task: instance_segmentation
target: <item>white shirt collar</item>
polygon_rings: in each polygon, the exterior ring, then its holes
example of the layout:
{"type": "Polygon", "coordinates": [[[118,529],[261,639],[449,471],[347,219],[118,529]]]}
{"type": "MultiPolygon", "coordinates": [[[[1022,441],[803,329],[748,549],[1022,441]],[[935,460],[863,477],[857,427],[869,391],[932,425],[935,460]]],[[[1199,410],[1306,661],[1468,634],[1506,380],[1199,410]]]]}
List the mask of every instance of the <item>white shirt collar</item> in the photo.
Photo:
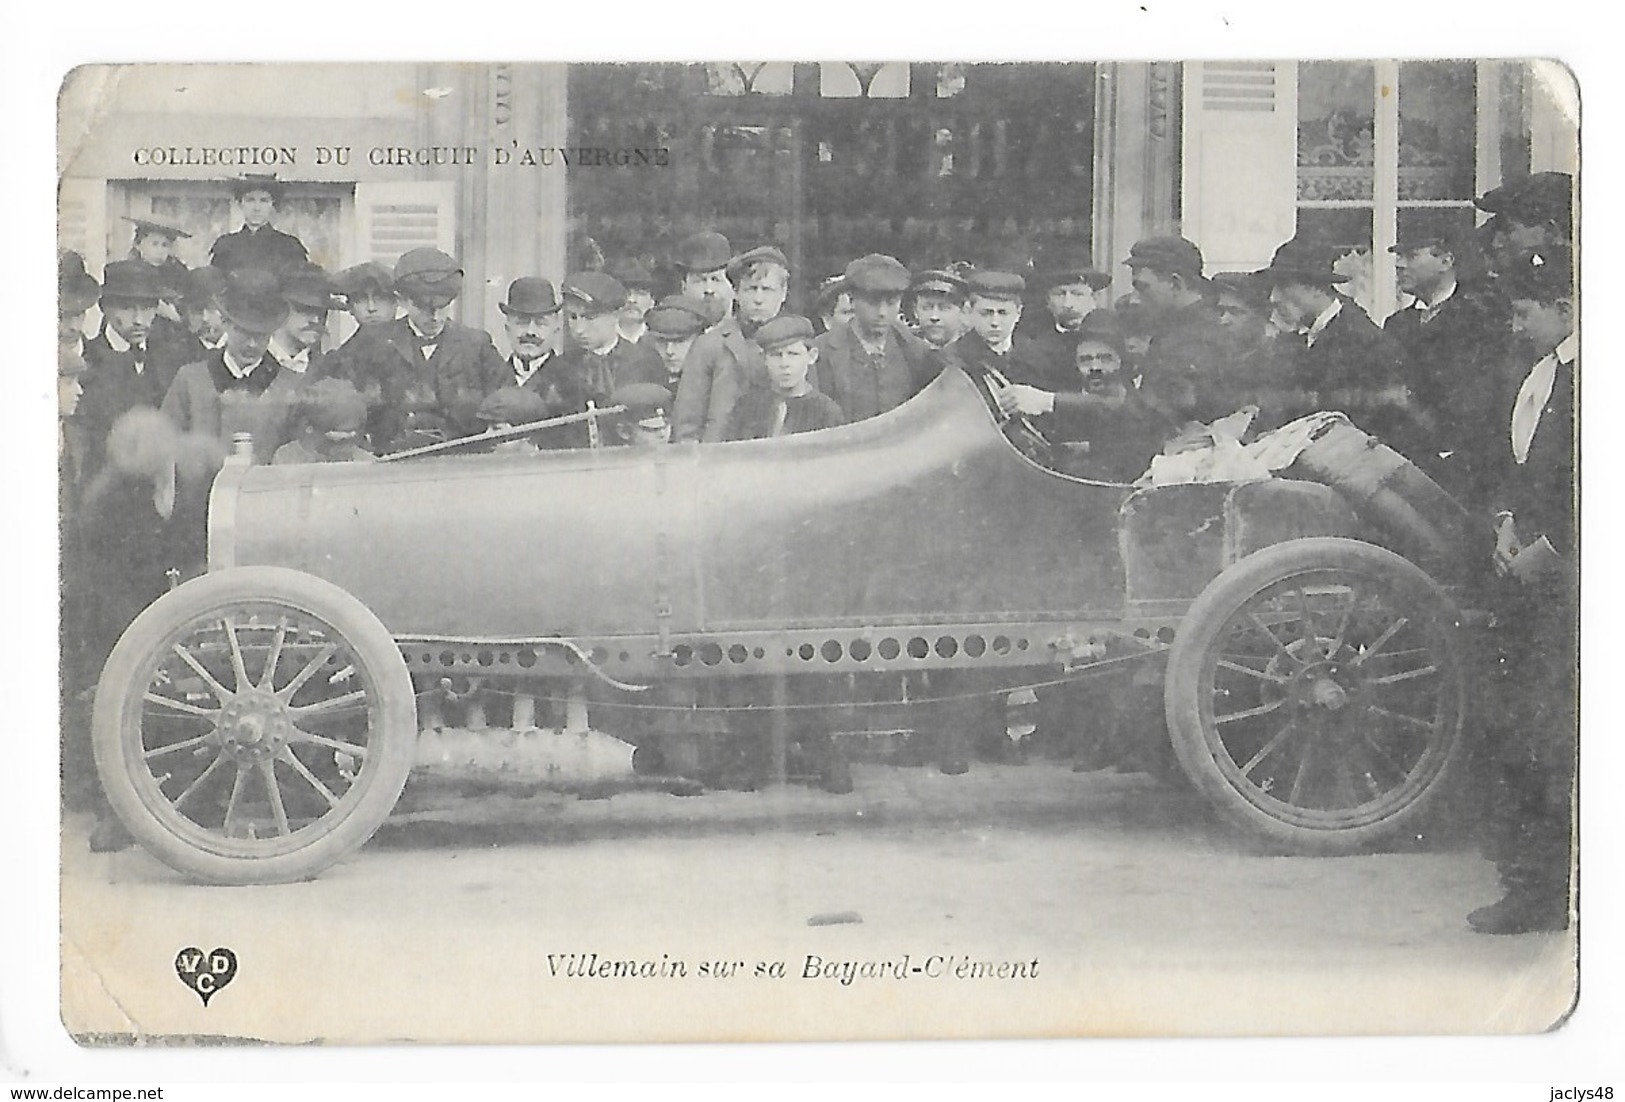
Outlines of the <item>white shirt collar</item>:
{"type": "Polygon", "coordinates": [[[1440,305],[1452,297],[1457,290],[1459,285],[1457,281],[1452,277],[1442,291],[1429,301],[1417,295],[1413,304],[1414,308],[1430,313],[1436,312],[1440,305]]]}
{"type": "Polygon", "coordinates": [[[610,341],[604,345],[594,349],[590,350],[592,354],[601,356],[610,354],[621,341],[620,333],[617,331],[610,341]]]}
{"type": "Polygon", "coordinates": [[[1554,354],[1558,362],[1567,365],[1574,363],[1578,355],[1578,331],[1573,331],[1556,348],[1554,354]]]}
{"type": "Polygon", "coordinates": [[[984,338],[984,342],[994,354],[1002,356],[1008,354],[1013,346],[1013,333],[999,345],[995,345],[984,338]]]}
{"type": "Polygon", "coordinates": [[[424,342],[432,346],[437,346],[439,342],[445,335],[447,323],[443,324],[439,332],[432,337],[418,328],[409,316],[406,320],[409,328],[419,341],[424,342]]]}
{"type": "Polygon", "coordinates": [[[307,346],[297,352],[293,352],[283,347],[280,341],[274,340],[270,343],[269,352],[282,367],[299,374],[303,374],[308,370],[311,349],[307,346]]]}
{"type": "Polygon", "coordinates": [[[1311,347],[1317,337],[1340,312],[1343,306],[1343,298],[1334,296],[1332,303],[1318,315],[1308,328],[1304,332],[1311,347]]]}
{"type": "Polygon", "coordinates": [[[551,356],[550,352],[546,351],[533,359],[527,360],[516,352],[511,355],[510,361],[517,385],[522,386],[540,370],[551,356]]]}
{"type": "Polygon", "coordinates": [[[226,350],[223,354],[223,361],[228,371],[237,379],[244,379],[256,369],[262,361],[257,361],[252,364],[244,365],[237,361],[230,351],[226,350]]]}

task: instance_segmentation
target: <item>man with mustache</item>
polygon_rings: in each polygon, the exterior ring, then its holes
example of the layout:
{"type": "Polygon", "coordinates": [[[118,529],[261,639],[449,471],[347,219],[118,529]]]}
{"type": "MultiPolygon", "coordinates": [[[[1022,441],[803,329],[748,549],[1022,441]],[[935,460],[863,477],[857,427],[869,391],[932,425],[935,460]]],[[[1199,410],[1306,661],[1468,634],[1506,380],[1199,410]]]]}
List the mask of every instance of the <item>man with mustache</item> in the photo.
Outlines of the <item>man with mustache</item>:
{"type": "Polygon", "coordinates": [[[550,404],[556,404],[561,400],[557,389],[556,370],[549,370],[549,365],[555,365],[559,350],[562,302],[552,282],[540,277],[521,277],[510,282],[506,298],[498,307],[504,318],[504,331],[511,351],[506,360],[508,374],[502,377],[502,386],[513,386],[547,396],[550,404]]]}
{"type": "Polygon", "coordinates": [[[83,343],[83,355],[87,368],[78,415],[85,427],[89,443],[88,461],[92,470],[100,468],[101,448],[114,421],[127,411],[139,407],[158,408],[174,375],[151,358],[145,345],[156,315],[161,290],[149,266],[136,261],[118,261],[107,264],[99,301],[104,319],[102,332],[83,343]]]}

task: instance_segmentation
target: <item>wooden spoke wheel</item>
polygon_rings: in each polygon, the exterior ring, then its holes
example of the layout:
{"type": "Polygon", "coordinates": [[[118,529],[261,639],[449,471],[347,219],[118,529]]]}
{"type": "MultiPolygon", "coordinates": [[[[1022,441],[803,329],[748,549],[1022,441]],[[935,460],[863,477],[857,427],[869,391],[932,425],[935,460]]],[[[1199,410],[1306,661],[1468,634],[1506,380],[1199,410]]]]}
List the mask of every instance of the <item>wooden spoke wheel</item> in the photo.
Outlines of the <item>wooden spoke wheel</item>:
{"type": "Polygon", "coordinates": [[[403,788],[415,755],[416,715],[410,675],[388,631],[360,602],[328,582],[282,567],[245,567],[206,575],[169,592],[142,613],[118,642],[100,678],[94,709],[93,740],[97,769],[110,804],[139,842],[168,865],[199,880],[224,884],[271,883],[311,878],[364,843],[387,816],[403,788]]]}
{"type": "Polygon", "coordinates": [[[1411,828],[1430,808],[1459,760],[1466,694],[1459,616],[1448,595],[1419,568],[1391,552],[1352,539],[1317,538],[1288,541],[1252,554],[1217,577],[1193,605],[1171,650],[1164,703],[1175,751],[1185,772],[1227,818],[1295,852],[1336,853],[1361,850],[1411,828]]]}

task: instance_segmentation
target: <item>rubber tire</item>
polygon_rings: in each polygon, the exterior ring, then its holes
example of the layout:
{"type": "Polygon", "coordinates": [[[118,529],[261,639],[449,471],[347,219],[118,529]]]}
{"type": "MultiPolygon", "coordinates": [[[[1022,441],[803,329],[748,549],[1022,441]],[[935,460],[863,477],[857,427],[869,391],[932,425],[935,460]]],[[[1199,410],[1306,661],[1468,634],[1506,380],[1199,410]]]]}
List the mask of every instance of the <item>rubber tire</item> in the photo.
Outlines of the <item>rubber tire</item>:
{"type": "Polygon", "coordinates": [[[1261,549],[1221,572],[1190,607],[1172,646],[1164,686],[1165,715],[1173,749],[1186,776],[1224,818],[1267,843],[1276,852],[1312,855],[1338,855],[1368,851],[1414,827],[1440,804],[1465,755],[1462,734],[1466,709],[1466,652],[1460,634],[1461,617],[1449,595],[1423,570],[1395,553],[1362,541],[1338,537],[1315,537],[1290,540],[1261,549]],[[1441,760],[1420,793],[1390,815],[1378,821],[1340,829],[1323,829],[1282,821],[1244,796],[1223,772],[1209,746],[1200,707],[1207,653],[1233,614],[1260,591],[1293,575],[1323,569],[1356,569],[1386,573],[1418,602],[1427,602],[1448,631],[1457,700],[1456,722],[1441,760]]]}
{"type": "Polygon", "coordinates": [[[403,789],[416,755],[416,712],[413,685],[400,650],[386,628],[364,604],[334,584],[297,570],[268,566],[232,568],[198,577],[165,594],[139,615],[116,643],[99,679],[92,720],[92,741],[97,771],[110,805],[138,842],[166,865],[196,880],[219,885],[275,884],[311,879],[364,844],[389,815],[403,789]],[[263,600],[281,602],[326,621],[343,637],[378,692],[379,723],[370,740],[368,762],[357,781],[361,795],[340,819],[303,847],[286,853],[256,858],[210,852],[179,836],[149,809],[134,779],[147,771],[138,746],[125,743],[126,714],[133,705],[138,707],[155,649],[186,622],[230,603],[263,600]]]}

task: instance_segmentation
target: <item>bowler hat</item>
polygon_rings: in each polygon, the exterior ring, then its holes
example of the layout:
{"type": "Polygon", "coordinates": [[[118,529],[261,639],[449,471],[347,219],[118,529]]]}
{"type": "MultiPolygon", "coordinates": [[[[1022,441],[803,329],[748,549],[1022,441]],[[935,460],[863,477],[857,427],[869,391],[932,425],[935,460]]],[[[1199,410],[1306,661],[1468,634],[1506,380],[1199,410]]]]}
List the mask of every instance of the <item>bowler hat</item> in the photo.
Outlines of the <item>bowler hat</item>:
{"type": "Polygon", "coordinates": [[[1024,278],[1016,273],[984,269],[975,269],[970,273],[967,282],[969,292],[987,297],[1004,298],[1019,300],[1025,290],[1026,284],[1024,278]]]}
{"type": "Polygon", "coordinates": [[[180,238],[190,238],[192,234],[179,228],[162,223],[142,218],[129,217],[128,219],[134,226],[134,237],[138,240],[145,235],[154,235],[166,237],[172,240],[180,238]]]}
{"type": "Polygon", "coordinates": [[[846,284],[856,294],[900,294],[908,290],[912,281],[911,273],[900,261],[888,255],[874,253],[857,258],[847,265],[844,274],[846,284]]]}
{"type": "Polygon", "coordinates": [[[334,288],[328,273],[319,265],[308,261],[282,274],[281,285],[283,296],[290,304],[321,310],[332,310],[338,306],[334,298],[334,288]]]}
{"type": "Polygon", "coordinates": [[[75,314],[82,313],[95,303],[101,292],[101,286],[85,269],[83,258],[76,252],[66,251],[59,258],[59,312],[75,314]]]}
{"type": "Polygon", "coordinates": [[[1033,266],[1036,280],[1047,289],[1077,283],[1087,284],[1092,290],[1099,290],[1111,284],[1111,276],[1095,267],[1087,252],[1063,245],[1055,245],[1041,249],[1035,258],[1033,266]]]}
{"type": "Polygon", "coordinates": [[[732,257],[732,250],[727,238],[723,235],[714,231],[705,231],[691,236],[678,243],[673,253],[673,264],[684,272],[706,272],[727,268],[732,257]]]}
{"type": "Polygon", "coordinates": [[[566,297],[573,298],[585,305],[591,313],[600,314],[618,310],[625,305],[628,297],[627,289],[613,277],[601,271],[584,271],[568,276],[562,286],[562,294],[566,297]]]}
{"type": "Polygon", "coordinates": [[[334,283],[340,293],[351,299],[373,295],[393,295],[395,291],[394,277],[389,269],[375,261],[369,261],[343,270],[334,276],[334,283]]]}
{"type": "Polygon", "coordinates": [[[475,414],[478,419],[489,422],[513,425],[525,424],[545,419],[550,411],[545,398],[533,391],[515,386],[507,386],[496,391],[483,400],[475,414]]]}
{"type": "Polygon", "coordinates": [[[665,423],[672,401],[671,391],[655,383],[629,383],[616,388],[612,395],[612,403],[626,407],[622,419],[652,428],[659,428],[665,423]]]}
{"type": "Polygon", "coordinates": [[[106,265],[100,297],[102,301],[157,302],[162,296],[162,289],[156,273],[150,265],[136,260],[113,261],[106,265]]]}
{"type": "Polygon", "coordinates": [[[753,248],[730,259],[727,265],[727,275],[731,281],[737,282],[746,276],[753,265],[764,262],[775,264],[788,271],[790,267],[789,261],[783,251],[773,245],[764,245],[753,248]]]}
{"type": "Polygon", "coordinates": [[[1298,237],[1294,237],[1277,248],[1268,267],[1257,274],[1272,285],[1287,283],[1298,283],[1329,288],[1337,284],[1348,282],[1349,277],[1334,271],[1333,266],[1339,255],[1335,248],[1298,237]]]}
{"type": "Polygon", "coordinates": [[[645,322],[650,333],[658,337],[677,339],[698,334],[713,324],[707,301],[688,295],[672,295],[663,299],[645,315],[645,322]]]}
{"type": "Polygon", "coordinates": [[[257,191],[266,191],[274,202],[281,202],[286,186],[273,174],[251,174],[241,176],[231,182],[232,197],[240,199],[245,195],[257,191]]]}
{"type": "Polygon", "coordinates": [[[275,332],[287,318],[289,308],[276,275],[263,269],[245,268],[235,270],[228,275],[225,288],[220,297],[222,312],[229,322],[249,332],[264,334],[275,332]]]}
{"type": "Polygon", "coordinates": [[[1161,273],[1182,275],[1194,280],[1201,280],[1204,264],[1199,246],[1188,240],[1177,236],[1158,236],[1135,242],[1124,264],[1131,268],[1144,267],[1161,273]]]}
{"type": "Polygon", "coordinates": [[[552,282],[542,277],[520,277],[510,283],[507,294],[507,301],[499,304],[498,309],[506,316],[545,316],[556,312],[561,308],[562,302],[552,282]]]}
{"type": "Polygon", "coordinates": [[[809,343],[815,338],[814,327],[809,319],[798,315],[780,315],[761,326],[756,332],[753,339],[764,352],[798,341],[809,343]]]}
{"type": "Polygon", "coordinates": [[[1569,174],[1558,172],[1542,172],[1492,189],[1476,200],[1476,205],[1488,212],[1502,214],[1517,222],[1528,225],[1555,223],[1565,236],[1572,232],[1573,177],[1569,174]]]}
{"type": "Polygon", "coordinates": [[[461,293],[463,272],[453,258],[437,249],[421,247],[408,251],[397,260],[393,275],[397,291],[407,298],[420,299],[445,306],[461,293]]]}

